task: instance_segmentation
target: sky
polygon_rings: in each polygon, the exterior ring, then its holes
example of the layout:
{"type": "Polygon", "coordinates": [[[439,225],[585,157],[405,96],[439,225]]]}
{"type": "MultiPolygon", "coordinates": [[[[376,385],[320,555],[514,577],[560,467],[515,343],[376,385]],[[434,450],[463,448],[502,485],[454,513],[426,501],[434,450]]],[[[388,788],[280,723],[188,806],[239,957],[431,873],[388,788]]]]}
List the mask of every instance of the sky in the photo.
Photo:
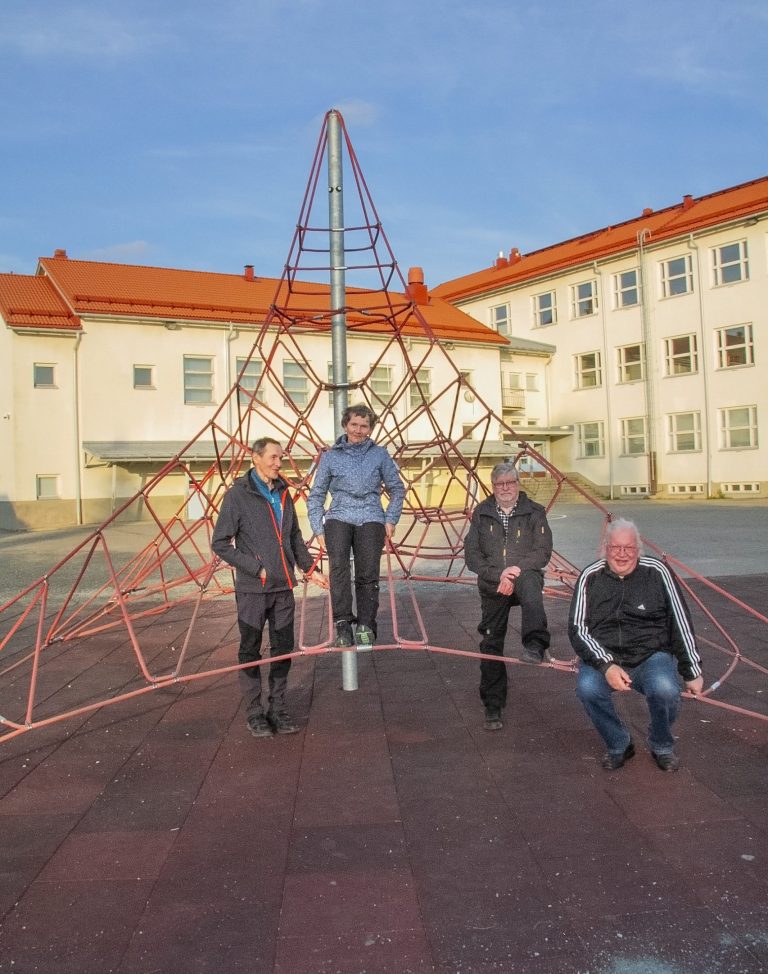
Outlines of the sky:
{"type": "Polygon", "coordinates": [[[37,259],[64,247],[71,258],[237,273],[252,263],[258,276],[281,276],[326,112],[339,109],[390,244],[401,267],[422,266],[429,286],[490,266],[500,250],[530,251],[679,202],[685,194],[704,195],[768,174],[768,4],[763,0],[548,0],[216,0],[6,0],[0,9],[0,272],[34,274],[37,259]]]}

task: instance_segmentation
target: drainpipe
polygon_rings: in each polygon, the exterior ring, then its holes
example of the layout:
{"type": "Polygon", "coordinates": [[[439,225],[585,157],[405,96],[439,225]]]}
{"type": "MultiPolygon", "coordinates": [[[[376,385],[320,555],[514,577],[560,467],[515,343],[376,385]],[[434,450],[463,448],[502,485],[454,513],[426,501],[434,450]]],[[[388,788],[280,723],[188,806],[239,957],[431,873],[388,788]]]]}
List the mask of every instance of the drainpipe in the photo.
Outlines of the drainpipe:
{"type": "Polygon", "coordinates": [[[604,307],[604,283],[601,269],[595,260],[592,266],[593,272],[598,279],[599,295],[598,310],[601,318],[602,332],[602,351],[605,397],[607,434],[606,439],[609,480],[609,499],[614,500],[614,485],[613,452],[612,448],[613,436],[611,401],[609,386],[609,375],[607,329],[604,307]]]}
{"type": "Polygon", "coordinates": [[[82,452],[80,441],[81,432],[80,409],[80,390],[78,350],[84,333],[80,331],[77,335],[73,351],[73,427],[75,459],[75,489],[76,523],[79,526],[83,524],[82,486],[81,456],[82,452]]]}
{"type": "Polygon", "coordinates": [[[644,388],[647,429],[647,444],[649,496],[657,494],[657,471],[655,443],[656,437],[652,380],[654,373],[654,358],[652,354],[651,328],[647,298],[648,293],[645,276],[645,258],[644,243],[651,235],[651,231],[645,227],[637,234],[638,249],[642,345],[644,354],[645,372],[644,388]]]}
{"type": "Polygon", "coordinates": [[[700,250],[694,239],[693,232],[688,237],[688,247],[695,253],[696,269],[695,285],[697,289],[699,312],[699,325],[697,336],[701,366],[702,387],[704,402],[703,410],[704,418],[702,433],[704,440],[704,449],[706,469],[706,498],[712,498],[712,462],[711,449],[709,400],[707,374],[706,349],[706,343],[704,339],[704,323],[703,290],[701,281],[700,250]]]}
{"type": "MultiPolygon", "coordinates": [[[[226,387],[229,392],[233,387],[231,346],[233,341],[239,337],[239,333],[235,330],[231,320],[228,324],[228,331],[225,343],[225,371],[227,384],[226,387]]],[[[227,402],[228,429],[232,434],[233,428],[233,396],[230,395],[227,402]]]]}

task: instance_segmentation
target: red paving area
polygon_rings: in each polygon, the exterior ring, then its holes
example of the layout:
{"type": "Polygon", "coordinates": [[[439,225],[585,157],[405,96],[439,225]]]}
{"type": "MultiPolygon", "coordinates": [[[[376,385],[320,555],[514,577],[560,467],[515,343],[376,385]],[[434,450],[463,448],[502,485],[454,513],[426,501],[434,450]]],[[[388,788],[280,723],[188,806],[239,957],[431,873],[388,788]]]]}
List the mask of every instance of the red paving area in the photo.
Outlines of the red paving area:
{"type": "MultiPolygon", "coordinates": [[[[292,669],[290,703],[303,724],[301,734],[264,741],[248,735],[234,674],[173,687],[21,736],[0,746],[0,828],[2,832],[0,971],[18,974],[409,974],[413,972],[564,974],[746,974],[768,971],[768,722],[688,701],[677,726],[682,767],[676,775],[659,773],[644,747],[622,771],[607,774],[598,766],[602,747],[575,697],[572,673],[512,663],[510,700],[502,732],[483,731],[475,660],[416,651],[382,650],[358,655],[359,691],[341,690],[341,660],[334,654],[298,659],[292,669]]],[[[474,649],[479,604],[473,587],[423,586],[421,600],[433,644],[474,649]]],[[[237,639],[233,599],[207,604],[196,629],[194,650],[201,669],[234,662],[237,639]]],[[[767,684],[764,675],[739,665],[717,698],[766,713],[767,684]]],[[[87,698],[89,674],[100,687],[122,648],[108,635],[81,652],[79,690],[87,698]]],[[[727,621],[756,660],[768,661],[765,633],[735,612],[727,621]]],[[[768,576],[721,579],[729,590],[756,607],[767,604],[768,576]]],[[[566,636],[567,601],[548,601],[555,657],[571,658],[566,636]]],[[[644,703],[634,695],[624,706],[638,742],[644,741],[644,703]]],[[[323,600],[308,602],[308,625],[320,634],[323,600]]],[[[160,652],[174,626],[171,619],[152,623],[160,652]]],[[[704,652],[710,678],[725,668],[709,649],[704,652]]],[[[514,612],[506,651],[518,654],[514,612]]],[[[61,668],[66,661],[52,653],[46,667],[61,668]]]]}

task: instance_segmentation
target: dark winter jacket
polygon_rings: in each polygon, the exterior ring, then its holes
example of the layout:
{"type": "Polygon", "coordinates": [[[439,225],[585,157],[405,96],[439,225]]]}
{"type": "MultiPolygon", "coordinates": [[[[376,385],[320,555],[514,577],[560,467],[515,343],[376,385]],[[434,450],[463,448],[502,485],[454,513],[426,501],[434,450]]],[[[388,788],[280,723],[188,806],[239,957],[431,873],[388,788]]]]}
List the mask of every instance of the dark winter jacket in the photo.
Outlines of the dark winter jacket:
{"type": "Polygon", "coordinates": [[[324,533],[324,519],[333,519],[358,526],[370,522],[398,524],[406,491],[397,466],[385,448],[376,444],[370,437],[358,444],[349,443],[345,434],[338,438],[332,447],[321,455],[307,502],[308,513],[312,531],[318,535],[324,533]],[[382,505],[382,484],[389,494],[389,502],[385,513],[382,505]],[[324,507],[328,492],[331,492],[331,505],[326,513],[324,507]]]}
{"type": "Polygon", "coordinates": [[[276,591],[293,588],[296,583],[294,572],[296,566],[307,572],[312,566],[313,560],[302,538],[293,501],[287,483],[281,479],[277,481],[282,501],[282,521],[279,525],[267,498],[251,483],[250,474],[238,478],[224,497],[211,541],[213,553],[236,568],[235,591],[245,593],[276,591]],[[264,583],[259,576],[263,568],[266,573],[264,583]]]}
{"type": "Polygon", "coordinates": [[[478,586],[481,593],[492,594],[497,591],[502,570],[507,567],[517,566],[524,570],[537,570],[543,574],[552,554],[552,536],[544,507],[528,498],[524,491],[520,491],[514,512],[510,518],[506,539],[502,522],[497,512],[497,501],[493,495],[480,503],[474,510],[464,546],[467,568],[478,575],[478,586]]]}
{"type": "Polygon", "coordinates": [[[674,574],[664,563],[652,557],[641,556],[634,572],[622,578],[610,570],[603,558],[590,565],[580,574],[572,600],[569,621],[569,637],[574,650],[584,662],[603,672],[612,664],[631,667],[640,663],[659,650],[676,656],[680,675],[686,682],[697,678],[702,672],[689,611],[674,574]]]}

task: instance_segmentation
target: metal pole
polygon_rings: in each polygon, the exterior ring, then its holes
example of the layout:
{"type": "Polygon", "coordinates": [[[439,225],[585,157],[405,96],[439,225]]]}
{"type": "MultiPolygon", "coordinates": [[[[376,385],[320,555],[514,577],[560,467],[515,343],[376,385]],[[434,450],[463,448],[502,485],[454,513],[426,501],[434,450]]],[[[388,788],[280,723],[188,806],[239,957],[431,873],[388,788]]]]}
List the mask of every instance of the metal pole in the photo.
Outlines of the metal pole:
{"type": "MultiPolygon", "coordinates": [[[[332,326],[332,368],[334,423],[334,439],[338,438],[342,433],[341,417],[348,404],[347,377],[345,255],[343,197],[342,147],[340,117],[334,109],[328,115],[327,143],[328,151],[329,229],[332,326]]],[[[345,691],[358,690],[357,660],[356,650],[342,651],[342,686],[345,691]]]]}

